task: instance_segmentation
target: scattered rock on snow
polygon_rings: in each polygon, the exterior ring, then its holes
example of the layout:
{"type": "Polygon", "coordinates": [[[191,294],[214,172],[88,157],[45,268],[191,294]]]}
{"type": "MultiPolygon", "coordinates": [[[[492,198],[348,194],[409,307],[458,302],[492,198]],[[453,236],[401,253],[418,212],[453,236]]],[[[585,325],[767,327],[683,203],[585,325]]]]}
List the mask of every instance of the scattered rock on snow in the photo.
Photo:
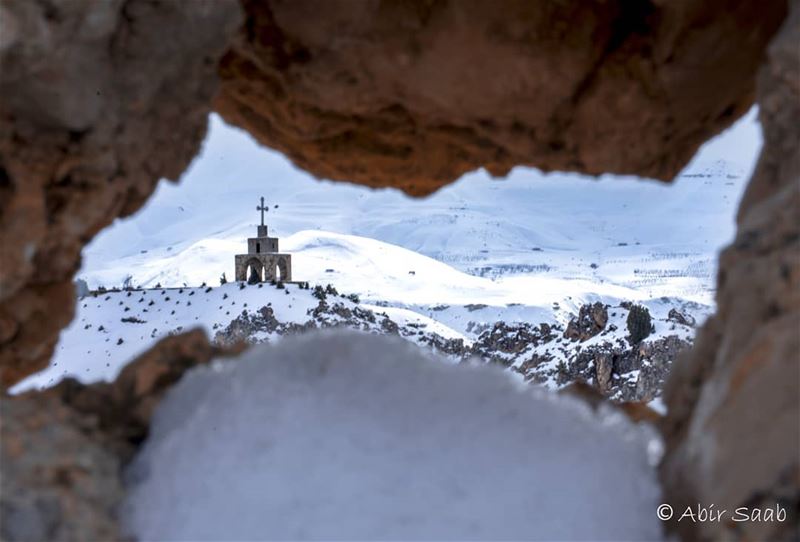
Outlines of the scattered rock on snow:
{"type": "Polygon", "coordinates": [[[684,313],[674,308],[671,308],[668,314],[668,321],[687,326],[692,327],[696,326],[696,321],[694,317],[688,314],[684,314],[684,313]]]}

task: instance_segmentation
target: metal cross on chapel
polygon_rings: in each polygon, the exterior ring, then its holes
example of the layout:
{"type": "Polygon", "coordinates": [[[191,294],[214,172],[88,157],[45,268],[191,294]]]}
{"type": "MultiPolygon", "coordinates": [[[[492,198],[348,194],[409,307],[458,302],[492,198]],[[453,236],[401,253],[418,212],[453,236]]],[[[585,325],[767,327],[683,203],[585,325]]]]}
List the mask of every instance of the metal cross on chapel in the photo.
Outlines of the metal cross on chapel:
{"type": "Polygon", "coordinates": [[[260,199],[261,203],[261,205],[256,208],[259,211],[261,211],[261,226],[264,226],[264,212],[267,211],[268,213],[268,206],[264,206],[264,198],[263,195],[260,199]]]}

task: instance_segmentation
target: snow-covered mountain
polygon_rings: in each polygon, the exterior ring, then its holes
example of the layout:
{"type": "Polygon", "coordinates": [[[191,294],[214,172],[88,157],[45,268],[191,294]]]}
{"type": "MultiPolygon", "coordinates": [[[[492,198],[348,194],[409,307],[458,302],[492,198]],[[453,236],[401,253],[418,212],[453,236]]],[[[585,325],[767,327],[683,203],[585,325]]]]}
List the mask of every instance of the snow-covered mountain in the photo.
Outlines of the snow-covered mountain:
{"type": "Polygon", "coordinates": [[[91,285],[118,285],[130,273],[140,285],[216,283],[223,271],[232,276],[232,254],[241,250],[259,218],[254,206],[262,194],[272,206],[267,218],[272,233],[281,236],[282,248],[296,253],[295,277],[312,281],[321,270],[302,263],[303,240],[291,237],[299,231],[314,230],[371,238],[439,260],[463,272],[489,277],[525,275],[580,279],[636,288],[650,296],[679,295],[711,303],[716,252],[733,237],[734,211],[758,146],[735,157],[716,148],[758,131],[751,114],[717,141],[709,144],[674,184],[608,176],[597,179],[568,174],[543,174],[533,169],[517,168],[504,180],[490,180],[483,171],[471,174],[425,199],[415,201],[394,190],[377,190],[314,179],[296,169],[281,155],[257,146],[248,136],[212,117],[210,133],[203,152],[178,185],[163,183],[144,209],[130,219],[119,221],[102,233],[85,249],[82,275],[91,285]]]}
{"type": "MultiPolygon", "coordinates": [[[[283,337],[319,328],[344,327],[371,333],[396,335],[454,362],[477,360],[501,364],[526,381],[536,381],[555,390],[576,381],[597,379],[603,390],[618,400],[652,400],[658,397],[670,362],[692,342],[695,320],[707,313],[708,307],[674,298],[639,300],[649,313],[645,342],[628,341],[632,303],[616,295],[636,295],[636,291],[610,286],[595,292],[581,281],[528,279],[534,296],[521,297],[524,303],[505,303],[514,290],[486,279],[470,276],[419,255],[416,262],[430,262],[419,278],[431,276],[453,281],[449,289],[441,288],[450,297],[435,297],[424,288],[437,288],[435,283],[415,292],[404,275],[398,275],[394,291],[387,290],[390,299],[407,291],[419,301],[431,298],[443,301],[436,305],[406,305],[377,298],[365,299],[339,291],[332,285],[230,282],[221,286],[96,290],[80,299],[76,318],[62,336],[51,367],[19,384],[13,392],[54,384],[68,376],[87,382],[114,379],[125,364],[160,338],[199,326],[205,327],[218,343],[229,344],[243,340],[251,343],[280,341],[283,337]],[[618,360],[617,372],[609,371],[606,381],[592,373],[603,356],[618,360]],[[489,285],[485,298],[475,298],[483,283],[489,285]],[[544,306],[545,297],[557,295],[558,301],[544,306]],[[481,300],[488,303],[464,303],[481,300]]],[[[328,236],[308,236],[315,246],[325,246],[328,236]]]]}
{"type": "Polygon", "coordinates": [[[106,229],[85,251],[81,276],[93,289],[119,287],[127,277],[137,290],[97,293],[81,300],[76,319],[62,335],[52,367],[24,382],[18,389],[51,384],[68,375],[90,380],[114,378],[120,367],[160,337],[199,325],[222,338],[246,331],[246,341],[273,341],[297,329],[341,324],[372,332],[393,332],[457,361],[474,357],[503,364],[528,379],[557,388],[573,380],[596,378],[604,358],[616,360],[606,388],[619,399],[651,397],[676,353],[692,341],[695,326],[712,312],[716,254],[733,236],[733,215],[758,145],[729,161],[719,159],[729,142],[758,136],[753,114],[708,146],[672,185],[630,178],[591,179],[569,174],[545,174],[521,168],[499,182],[478,171],[424,200],[413,200],[393,190],[377,190],[311,179],[277,154],[256,146],[247,136],[213,118],[205,149],[178,186],[163,183],[143,211],[106,229]],[[255,203],[262,194],[268,199],[270,234],[280,236],[281,251],[293,253],[293,279],[359,297],[358,302],[344,298],[320,308],[320,297],[294,283],[282,289],[231,284],[218,287],[221,274],[233,277],[233,255],[244,251],[246,238],[255,234],[255,203]],[[632,302],[647,308],[652,316],[652,335],[639,347],[627,341],[626,319],[632,302]],[[573,332],[579,324],[598,329],[573,332]]]}

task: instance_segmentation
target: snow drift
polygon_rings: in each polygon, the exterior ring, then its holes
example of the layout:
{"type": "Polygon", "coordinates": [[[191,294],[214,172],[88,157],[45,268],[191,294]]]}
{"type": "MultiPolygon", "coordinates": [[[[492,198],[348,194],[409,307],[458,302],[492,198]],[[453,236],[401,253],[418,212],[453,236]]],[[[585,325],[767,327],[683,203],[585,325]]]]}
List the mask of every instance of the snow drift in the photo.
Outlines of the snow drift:
{"type": "Polygon", "coordinates": [[[593,412],[575,399],[516,384],[500,371],[482,367],[431,362],[418,348],[399,339],[339,331],[288,338],[275,345],[254,348],[235,361],[225,361],[192,371],[174,388],[157,411],[148,441],[128,472],[131,485],[124,513],[126,531],[140,539],[536,539],[648,539],[661,538],[655,512],[660,494],[652,465],[653,436],[612,411],[593,412]]]}

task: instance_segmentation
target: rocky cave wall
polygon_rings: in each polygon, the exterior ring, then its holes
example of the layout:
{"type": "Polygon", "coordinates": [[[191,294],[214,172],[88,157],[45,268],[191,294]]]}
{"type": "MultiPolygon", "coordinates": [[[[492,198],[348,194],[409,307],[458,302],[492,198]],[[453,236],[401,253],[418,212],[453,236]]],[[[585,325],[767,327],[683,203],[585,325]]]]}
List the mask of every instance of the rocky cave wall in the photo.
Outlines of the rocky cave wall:
{"type": "Polygon", "coordinates": [[[765,508],[779,504],[791,510],[788,524],[763,523],[681,525],[685,537],[714,539],[739,536],[752,540],[800,539],[800,10],[796,2],[788,19],[771,44],[758,77],[759,116],[764,134],[764,147],[738,211],[736,239],[721,253],[717,287],[717,313],[701,329],[689,358],[675,364],[664,396],[670,412],[665,424],[667,455],[662,467],[662,480],[671,502],[683,506],[714,502],[718,509],[765,508]]]}
{"type": "MultiPolygon", "coordinates": [[[[798,193],[798,139],[800,86],[798,4],[765,55],[765,49],[787,14],[785,2],[707,1],[505,3],[410,1],[212,1],[198,2],[1,0],[0,13],[0,383],[6,387],[47,364],[59,332],[73,315],[72,277],[80,262],[80,250],[101,228],[141,207],[161,177],[176,179],[198,151],[211,107],[314,175],[375,186],[395,186],[415,195],[425,194],[480,166],[499,176],[518,164],[595,174],[613,172],[671,179],[701,144],[748,109],[757,93],[765,136],[764,151],[740,209],[738,237],[721,257],[717,315],[703,328],[692,356],[677,363],[668,394],[670,413],[663,426],[669,450],[662,471],[668,499],[680,502],[766,503],[779,498],[798,509],[798,325],[800,321],[798,193]]],[[[47,406],[12,407],[16,399],[4,397],[3,418],[40,412],[47,406]]],[[[727,527],[717,525],[685,535],[719,537],[727,527]]],[[[787,536],[779,530],[737,533],[749,538],[787,536]]],[[[3,430],[29,431],[29,425],[3,421],[3,430]]],[[[53,413],[50,419],[57,427],[73,418],[53,413]]]]}
{"type": "Polygon", "coordinates": [[[7,0],[0,3],[0,251],[0,385],[6,386],[47,365],[60,330],[70,322],[74,311],[73,276],[80,264],[80,250],[97,232],[118,217],[134,213],[152,193],[160,177],[177,179],[198,151],[205,133],[210,101],[217,89],[217,62],[242,19],[237,4],[205,0],[189,3],[171,2],[73,0],[66,2],[7,0]]]}
{"type": "Polygon", "coordinates": [[[671,180],[705,140],[730,124],[752,105],[755,73],[766,44],[786,11],[783,2],[722,1],[606,1],[536,2],[512,0],[499,3],[481,0],[352,2],[348,0],[273,2],[244,0],[248,21],[219,65],[222,85],[214,107],[226,120],[247,130],[260,142],[281,151],[300,167],[318,176],[379,187],[394,186],[414,195],[425,195],[480,166],[501,177],[517,164],[592,174],[617,173],[671,180]]]}

